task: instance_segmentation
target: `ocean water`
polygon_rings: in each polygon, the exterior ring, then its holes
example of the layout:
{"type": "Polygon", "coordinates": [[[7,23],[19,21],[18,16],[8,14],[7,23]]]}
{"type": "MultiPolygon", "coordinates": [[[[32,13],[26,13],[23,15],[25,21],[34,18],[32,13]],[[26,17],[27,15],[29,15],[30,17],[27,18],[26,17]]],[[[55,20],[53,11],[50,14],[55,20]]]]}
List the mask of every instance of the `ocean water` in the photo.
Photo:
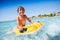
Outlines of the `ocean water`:
{"type": "MultiPolygon", "coordinates": [[[[30,34],[26,34],[25,36],[25,34],[21,34],[17,35],[12,32],[12,30],[16,27],[17,23],[16,25],[16,20],[8,21],[4,22],[0,22],[0,40],[60,40],[60,16],[56,17],[46,18],[34,18],[30,20],[33,20],[35,22],[39,21],[43,23],[42,29],[41,27],[38,31],[37,31],[30,34]]],[[[27,20],[26,26],[27,25],[30,24],[27,20]]]]}

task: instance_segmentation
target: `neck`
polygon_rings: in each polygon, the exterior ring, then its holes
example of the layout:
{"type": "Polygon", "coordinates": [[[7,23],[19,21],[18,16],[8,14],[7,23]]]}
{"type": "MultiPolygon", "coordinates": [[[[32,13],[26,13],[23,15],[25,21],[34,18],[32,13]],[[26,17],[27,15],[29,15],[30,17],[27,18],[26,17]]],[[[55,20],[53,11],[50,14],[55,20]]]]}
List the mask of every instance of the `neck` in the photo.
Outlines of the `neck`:
{"type": "Polygon", "coordinates": [[[18,15],[21,17],[23,17],[23,15],[18,15]]]}

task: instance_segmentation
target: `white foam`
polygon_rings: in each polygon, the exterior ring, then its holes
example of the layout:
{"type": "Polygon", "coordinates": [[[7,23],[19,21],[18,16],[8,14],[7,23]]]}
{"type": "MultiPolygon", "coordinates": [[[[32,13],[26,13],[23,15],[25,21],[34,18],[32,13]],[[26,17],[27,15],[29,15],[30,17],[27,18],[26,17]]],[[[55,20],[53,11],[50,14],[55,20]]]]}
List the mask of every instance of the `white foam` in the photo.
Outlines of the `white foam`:
{"type": "Polygon", "coordinates": [[[48,25],[47,29],[47,33],[53,37],[57,35],[58,35],[58,33],[60,30],[60,29],[57,23],[53,22],[55,23],[50,23],[52,24],[48,25]]]}

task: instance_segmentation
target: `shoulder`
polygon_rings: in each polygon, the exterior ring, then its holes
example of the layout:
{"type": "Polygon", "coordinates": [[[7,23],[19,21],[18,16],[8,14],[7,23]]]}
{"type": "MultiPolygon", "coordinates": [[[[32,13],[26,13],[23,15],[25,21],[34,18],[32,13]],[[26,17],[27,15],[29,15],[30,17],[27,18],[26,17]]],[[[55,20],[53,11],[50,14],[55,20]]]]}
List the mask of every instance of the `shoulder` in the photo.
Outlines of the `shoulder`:
{"type": "Polygon", "coordinates": [[[25,14],[24,17],[27,17],[25,14]]]}
{"type": "Polygon", "coordinates": [[[16,20],[19,18],[17,15],[16,20]]]}
{"type": "Polygon", "coordinates": [[[25,14],[24,16],[26,16],[25,14]]]}

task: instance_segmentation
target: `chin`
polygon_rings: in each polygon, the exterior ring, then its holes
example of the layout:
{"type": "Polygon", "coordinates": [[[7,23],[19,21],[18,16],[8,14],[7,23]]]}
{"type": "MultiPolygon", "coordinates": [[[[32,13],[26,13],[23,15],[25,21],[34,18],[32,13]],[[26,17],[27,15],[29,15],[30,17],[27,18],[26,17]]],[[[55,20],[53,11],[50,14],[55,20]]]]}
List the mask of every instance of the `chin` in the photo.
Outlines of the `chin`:
{"type": "Polygon", "coordinates": [[[24,15],[19,14],[22,16],[24,15]]]}

